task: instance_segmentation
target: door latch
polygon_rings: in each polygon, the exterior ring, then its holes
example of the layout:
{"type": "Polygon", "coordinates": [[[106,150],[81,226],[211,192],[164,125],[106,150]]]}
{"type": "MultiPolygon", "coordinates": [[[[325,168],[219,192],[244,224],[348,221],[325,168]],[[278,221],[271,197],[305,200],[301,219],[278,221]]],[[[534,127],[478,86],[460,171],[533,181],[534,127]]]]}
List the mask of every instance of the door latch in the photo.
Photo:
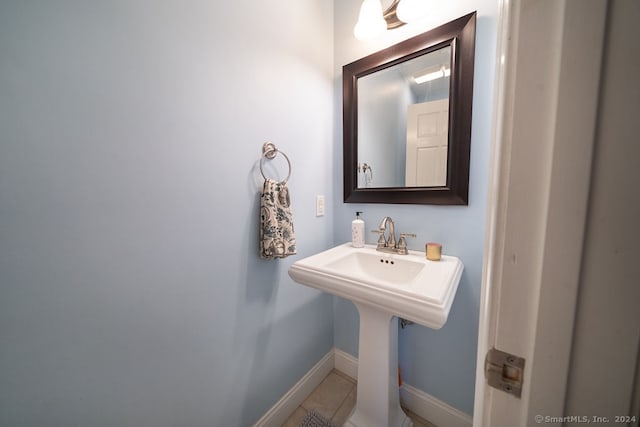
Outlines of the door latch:
{"type": "Polygon", "coordinates": [[[525,360],[524,358],[517,356],[492,348],[487,353],[485,361],[485,376],[489,385],[520,398],[522,389],[525,360]]]}

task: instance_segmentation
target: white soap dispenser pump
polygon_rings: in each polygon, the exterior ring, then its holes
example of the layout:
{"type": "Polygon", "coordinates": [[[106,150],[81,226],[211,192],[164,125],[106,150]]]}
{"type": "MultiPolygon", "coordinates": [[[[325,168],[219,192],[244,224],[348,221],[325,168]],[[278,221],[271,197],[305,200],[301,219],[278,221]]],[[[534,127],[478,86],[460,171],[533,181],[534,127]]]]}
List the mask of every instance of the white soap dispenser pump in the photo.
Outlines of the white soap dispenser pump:
{"type": "Polygon", "coordinates": [[[364,247],[365,241],[365,223],[360,217],[361,212],[356,212],[356,218],[352,222],[352,246],[356,248],[360,248],[364,247]]]}

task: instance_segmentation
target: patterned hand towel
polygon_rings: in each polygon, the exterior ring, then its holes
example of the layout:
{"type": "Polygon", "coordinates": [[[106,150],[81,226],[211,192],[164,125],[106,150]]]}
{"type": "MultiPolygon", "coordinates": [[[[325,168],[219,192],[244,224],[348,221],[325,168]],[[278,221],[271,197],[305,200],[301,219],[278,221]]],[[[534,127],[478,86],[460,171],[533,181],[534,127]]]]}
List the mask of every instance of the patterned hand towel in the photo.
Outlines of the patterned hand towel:
{"type": "Polygon", "coordinates": [[[260,229],[259,233],[260,243],[260,257],[266,259],[283,258],[290,255],[296,254],[295,238],[289,192],[285,182],[279,182],[266,178],[261,196],[260,219],[260,229]]]}

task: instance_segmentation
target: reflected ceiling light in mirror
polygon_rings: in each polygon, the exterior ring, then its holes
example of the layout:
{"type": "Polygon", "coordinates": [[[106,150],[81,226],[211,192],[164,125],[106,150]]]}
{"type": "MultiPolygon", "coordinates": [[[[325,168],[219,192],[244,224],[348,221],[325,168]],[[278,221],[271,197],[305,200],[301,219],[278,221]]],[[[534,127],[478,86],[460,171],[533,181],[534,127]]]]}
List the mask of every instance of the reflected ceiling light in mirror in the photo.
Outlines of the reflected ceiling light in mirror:
{"type": "Polygon", "coordinates": [[[443,65],[438,69],[431,68],[423,71],[413,76],[414,79],[417,84],[421,84],[430,81],[445,77],[450,76],[451,70],[443,65]]]}
{"type": "Polygon", "coordinates": [[[426,15],[428,10],[427,7],[431,2],[430,0],[393,0],[392,4],[383,12],[382,7],[381,0],[363,0],[361,7],[358,21],[354,29],[354,34],[356,38],[363,41],[375,38],[385,32],[385,30],[397,28],[409,23],[416,22],[426,15]]]}

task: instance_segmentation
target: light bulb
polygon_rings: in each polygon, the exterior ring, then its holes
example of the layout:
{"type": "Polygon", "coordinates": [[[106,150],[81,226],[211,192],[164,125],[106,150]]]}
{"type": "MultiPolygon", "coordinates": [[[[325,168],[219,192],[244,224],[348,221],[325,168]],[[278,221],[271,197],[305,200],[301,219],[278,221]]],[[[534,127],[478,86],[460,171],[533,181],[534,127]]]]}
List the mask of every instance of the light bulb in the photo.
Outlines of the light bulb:
{"type": "Polygon", "coordinates": [[[410,23],[418,21],[426,15],[429,10],[433,0],[401,0],[397,7],[396,12],[398,19],[406,23],[410,23]]]}
{"type": "Polygon", "coordinates": [[[381,2],[380,0],[364,0],[361,7],[358,21],[354,29],[354,34],[357,39],[362,40],[366,40],[371,39],[379,35],[385,31],[387,27],[386,21],[383,18],[381,2]]]}
{"type": "Polygon", "coordinates": [[[434,71],[426,71],[418,75],[414,76],[414,81],[418,84],[420,84],[441,78],[450,76],[451,72],[450,68],[445,68],[447,67],[443,66],[438,70],[434,71]]]}

